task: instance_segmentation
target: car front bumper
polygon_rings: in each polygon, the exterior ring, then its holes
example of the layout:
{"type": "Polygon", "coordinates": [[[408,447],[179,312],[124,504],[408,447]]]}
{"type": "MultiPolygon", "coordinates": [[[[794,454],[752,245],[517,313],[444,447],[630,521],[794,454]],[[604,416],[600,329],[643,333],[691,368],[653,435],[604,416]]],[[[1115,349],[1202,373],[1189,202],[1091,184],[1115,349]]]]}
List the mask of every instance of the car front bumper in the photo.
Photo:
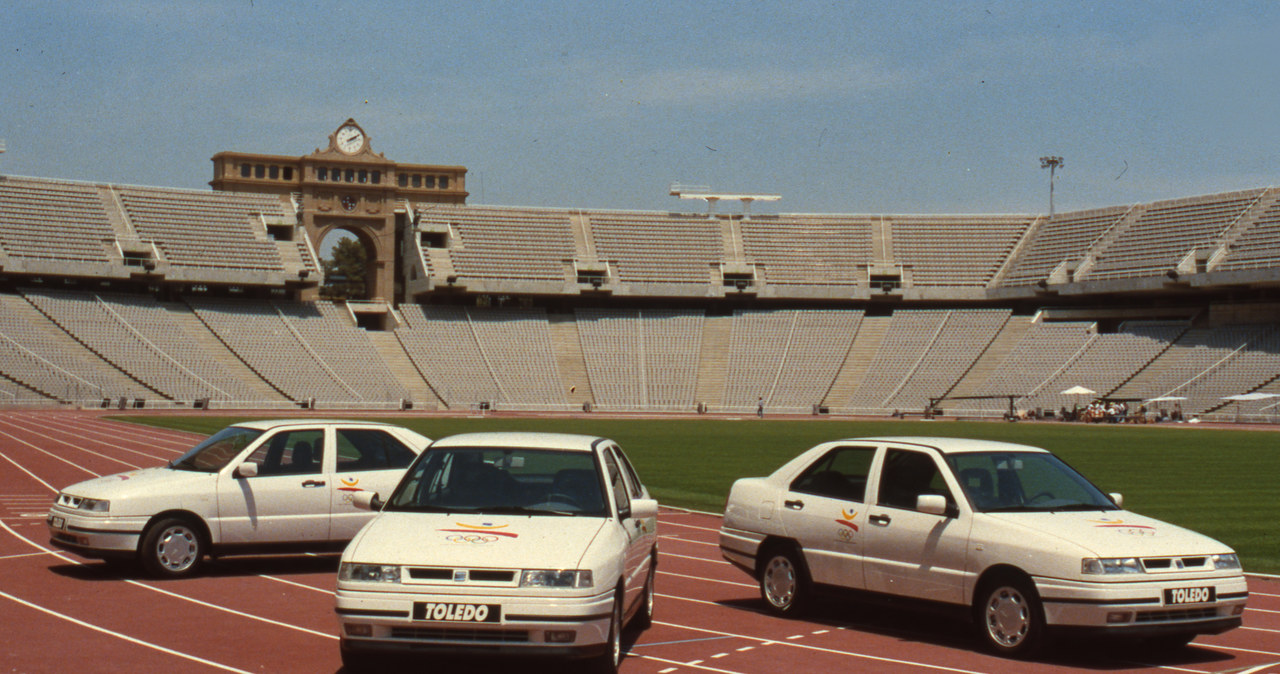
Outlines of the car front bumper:
{"type": "Polygon", "coordinates": [[[1240,626],[1248,595],[1247,584],[1242,574],[1227,576],[1210,576],[1118,582],[1087,582],[1057,579],[1035,578],[1036,585],[1043,604],[1046,623],[1054,631],[1139,637],[1181,634],[1216,634],[1240,626]],[[1166,590],[1184,590],[1190,588],[1213,588],[1213,601],[1173,604],[1166,602],[1166,590]]]}
{"type": "Polygon", "coordinates": [[[141,536],[147,522],[145,517],[90,516],[77,511],[53,507],[46,519],[52,545],[86,557],[95,558],[128,557],[136,554],[141,536]]]}
{"type": "Polygon", "coordinates": [[[350,590],[338,587],[335,609],[338,616],[343,649],[350,653],[398,653],[439,652],[586,657],[603,653],[608,647],[609,627],[615,593],[611,590],[585,597],[558,597],[488,594],[451,594],[436,592],[350,590]],[[499,619],[491,622],[466,621],[457,619],[433,619],[432,607],[437,605],[497,607],[499,619]]]}

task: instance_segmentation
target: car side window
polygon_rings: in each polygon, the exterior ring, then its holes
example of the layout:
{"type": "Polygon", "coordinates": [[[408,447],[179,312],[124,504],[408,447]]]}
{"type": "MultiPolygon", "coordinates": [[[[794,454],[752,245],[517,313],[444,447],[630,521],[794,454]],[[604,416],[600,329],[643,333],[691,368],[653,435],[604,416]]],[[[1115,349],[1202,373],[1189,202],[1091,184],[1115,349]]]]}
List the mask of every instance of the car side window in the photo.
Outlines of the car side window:
{"type": "Polygon", "coordinates": [[[375,429],[339,429],[336,434],[337,456],[336,470],[341,472],[406,468],[416,457],[411,450],[389,433],[375,429]]]}
{"type": "Polygon", "coordinates": [[[618,513],[630,512],[630,497],[621,471],[611,451],[604,451],[602,454],[608,479],[611,485],[616,509],[618,513]]]}
{"type": "Polygon", "coordinates": [[[303,429],[279,432],[268,439],[251,454],[246,461],[258,463],[258,476],[319,474],[323,471],[324,433],[323,429],[303,429]]]}
{"type": "Polygon", "coordinates": [[[632,498],[641,498],[643,493],[643,486],[629,460],[623,451],[615,445],[612,449],[616,454],[618,462],[623,471],[626,476],[632,498]]]}
{"type": "Polygon", "coordinates": [[[876,451],[875,447],[839,447],[830,451],[798,476],[791,484],[790,490],[845,501],[864,502],[867,480],[876,451]]]}
{"type": "Polygon", "coordinates": [[[879,505],[912,510],[916,508],[918,496],[924,494],[935,494],[945,496],[949,507],[955,505],[955,501],[933,457],[927,453],[897,449],[890,449],[886,454],[881,474],[878,501],[879,505]]]}

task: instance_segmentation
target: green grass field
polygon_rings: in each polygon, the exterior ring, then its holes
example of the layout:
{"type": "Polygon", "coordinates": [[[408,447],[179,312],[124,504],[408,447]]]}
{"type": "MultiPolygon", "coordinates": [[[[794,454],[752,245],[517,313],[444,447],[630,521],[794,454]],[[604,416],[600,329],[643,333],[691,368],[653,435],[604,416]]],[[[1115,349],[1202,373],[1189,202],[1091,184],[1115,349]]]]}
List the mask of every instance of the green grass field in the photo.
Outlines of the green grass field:
{"type": "MultiPolygon", "coordinates": [[[[1122,492],[1128,509],[1194,529],[1223,541],[1239,551],[1247,571],[1280,574],[1280,489],[1276,488],[1280,471],[1280,433],[1220,430],[1183,426],[1110,426],[1106,425],[923,421],[764,420],[682,419],[646,420],[598,418],[580,419],[444,418],[407,416],[393,420],[433,438],[469,431],[520,430],[569,432],[602,435],[616,439],[629,454],[650,490],[663,504],[719,512],[732,482],[739,477],[765,475],[808,447],[830,439],[876,435],[925,435],[979,438],[1025,443],[1050,449],[1078,469],[1106,492],[1122,492]]],[[[127,416],[122,420],[206,433],[214,432],[239,418],[202,416],[127,416]]]]}

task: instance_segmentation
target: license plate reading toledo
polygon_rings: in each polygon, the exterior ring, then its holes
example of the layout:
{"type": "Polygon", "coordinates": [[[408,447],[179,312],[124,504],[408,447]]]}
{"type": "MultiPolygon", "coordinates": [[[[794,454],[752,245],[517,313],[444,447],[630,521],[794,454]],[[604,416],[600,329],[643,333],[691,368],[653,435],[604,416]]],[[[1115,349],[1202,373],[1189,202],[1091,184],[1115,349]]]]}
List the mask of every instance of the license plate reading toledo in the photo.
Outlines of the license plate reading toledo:
{"type": "Polygon", "coordinates": [[[1215,587],[1191,587],[1189,588],[1170,588],[1164,590],[1164,600],[1166,605],[1201,603],[1211,602],[1215,601],[1215,587]]]}
{"type": "Polygon", "coordinates": [[[415,602],[413,612],[413,619],[423,621],[490,623],[500,622],[500,605],[449,603],[415,602]]]}

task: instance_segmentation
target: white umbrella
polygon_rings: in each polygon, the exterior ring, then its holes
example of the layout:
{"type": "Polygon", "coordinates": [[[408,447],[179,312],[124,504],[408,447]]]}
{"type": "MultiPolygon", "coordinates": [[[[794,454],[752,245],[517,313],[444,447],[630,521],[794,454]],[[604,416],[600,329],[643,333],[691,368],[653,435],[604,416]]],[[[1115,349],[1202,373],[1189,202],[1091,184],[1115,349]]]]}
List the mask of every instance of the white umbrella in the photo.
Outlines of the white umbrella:
{"type": "Polygon", "coordinates": [[[1173,401],[1180,401],[1188,399],[1182,396],[1161,396],[1144,401],[1144,403],[1162,402],[1173,401]]]}
{"type": "Polygon", "coordinates": [[[1093,395],[1097,393],[1090,389],[1077,385],[1060,392],[1060,395],[1093,395]]]}
{"type": "Polygon", "coordinates": [[[1222,399],[1227,400],[1240,402],[1243,401],[1253,401],[1262,400],[1280,397],[1280,394],[1257,392],[1253,392],[1253,393],[1241,394],[1223,397],[1222,399]]]}

